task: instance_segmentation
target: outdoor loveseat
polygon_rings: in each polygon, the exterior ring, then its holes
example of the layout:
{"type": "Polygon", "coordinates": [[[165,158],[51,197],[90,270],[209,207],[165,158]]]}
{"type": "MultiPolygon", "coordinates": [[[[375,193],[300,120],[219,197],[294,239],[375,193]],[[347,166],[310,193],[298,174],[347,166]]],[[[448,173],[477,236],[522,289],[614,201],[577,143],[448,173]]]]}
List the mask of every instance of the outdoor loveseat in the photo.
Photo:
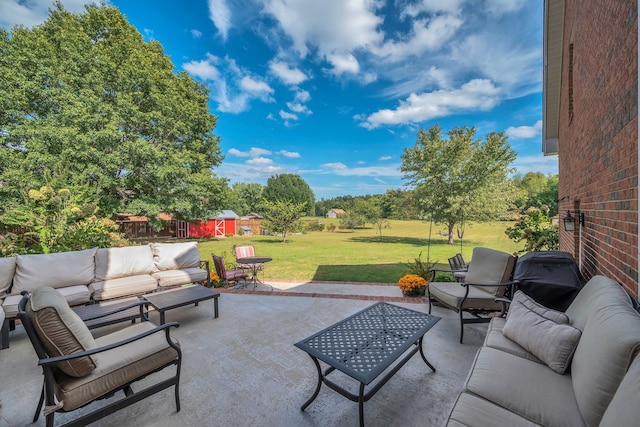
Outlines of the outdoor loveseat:
{"type": "Polygon", "coordinates": [[[616,282],[603,276],[595,276],[587,283],[564,313],[548,309],[538,304],[520,291],[516,293],[506,318],[497,317],[491,321],[484,344],[478,352],[465,384],[449,415],[447,426],[552,426],[626,427],[637,426],[640,418],[640,316],[634,308],[631,298],[616,282]]]}
{"type": "Polygon", "coordinates": [[[201,261],[197,248],[197,242],[181,242],[179,243],[151,243],[147,245],[91,249],[50,254],[20,255],[0,258],[0,300],[5,318],[2,324],[2,348],[9,347],[9,331],[14,327],[22,291],[32,292],[44,286],[53,288],[62,294],[69,304],[73,306],[131,296],[138,296],[168,287],[209,280],[209,261],[201,261]]]}

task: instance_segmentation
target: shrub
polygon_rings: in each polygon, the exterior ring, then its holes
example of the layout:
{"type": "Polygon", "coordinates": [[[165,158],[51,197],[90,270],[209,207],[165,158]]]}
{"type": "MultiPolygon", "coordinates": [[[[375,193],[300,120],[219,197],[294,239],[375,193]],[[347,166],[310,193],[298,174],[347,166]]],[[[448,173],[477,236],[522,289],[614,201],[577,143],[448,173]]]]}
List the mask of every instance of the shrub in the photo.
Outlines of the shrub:
{"type": "Polygon", "coordinates": [[[506,228],[505,233],[508,237],[516,242],[525,241],[525,247],[521,252],[525,252],[545,250],[558,250],[559,244],[559,238],[557,225],[552,224],[549,214],[549,209],[545,204],[539,208],[531,207],[527,210],[525,214],[520,216],[513,227],[506,228]]]}
{"type": "Polygon", "coordinates": [[[409,270],[409,274],[414,274],[421,277],[426,280],[429,280],[431,274],[430,270],[435,266],[436,262],[421,261],[421,256],[422,252],[420,252],[417,258],[415,258],[413,262],[404,264],[409,270]]]}
{"type": "Polygon", "coordinates": [[[410,296],[414,296],[425,295],[426,288],[428,283],[423,277],[413,274],[407,274],[398,281],[398,285],[401,289],[404,295],[410,296]]]}
{"type": "Polygon", "coordinates": [[[328,226],[327,224],[327,231],[332,232],[334,232],[335,231],[337,227],[336,224],[332,223],[331,222],[328,226]]]}

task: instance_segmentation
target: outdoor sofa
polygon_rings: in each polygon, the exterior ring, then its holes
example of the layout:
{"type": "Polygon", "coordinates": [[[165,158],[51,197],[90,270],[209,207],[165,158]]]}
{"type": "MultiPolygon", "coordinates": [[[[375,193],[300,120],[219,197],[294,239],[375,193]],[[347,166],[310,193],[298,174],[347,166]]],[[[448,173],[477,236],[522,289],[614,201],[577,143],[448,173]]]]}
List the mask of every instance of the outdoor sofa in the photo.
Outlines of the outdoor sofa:
{"type": "Polygon", "coordinates": [[[9,347],[9,330],[14,327],[22,291],[30,292],[41,287],[52,287],[62,294],[70,305],[74,306],[131,296],[137,296],[174,286],[205,281],[209,280],[209,261],[201,261],[197,248],[197,242],[181,242],[179,243],[151,243],[147,245],[92,249],[49,254],[21,255],[0,258],[0,301],[5,318],[2,324],[2,348],[9,347]]]}
{"type": "Polygon", "coordinates": [[[515,295],[506,318],[498,317],[491,321],[484,343],[478,352],[465,384],[448,417],[447,426],[587,426],[616,427],[637,426],[640,418],[640,317],[627,293],[614,281],[603,276],[595,276],[585,285],[565,312],[550,310],[538,304],[520,291],[515,295]]]}

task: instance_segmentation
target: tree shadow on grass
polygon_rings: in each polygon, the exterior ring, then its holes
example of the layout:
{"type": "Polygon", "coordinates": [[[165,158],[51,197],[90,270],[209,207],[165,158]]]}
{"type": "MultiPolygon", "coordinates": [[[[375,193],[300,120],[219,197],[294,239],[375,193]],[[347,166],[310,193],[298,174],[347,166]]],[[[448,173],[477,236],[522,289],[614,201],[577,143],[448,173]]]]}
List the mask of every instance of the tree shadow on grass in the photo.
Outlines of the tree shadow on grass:
{"type": "Polygon", "coordinates": [[[357,283],[358,282],[395,283],[399,277],[406,273],[407,268],[402,263],[395,263],[391,264],[377,264],[355,265],[319,265],[312,279],[314,281],[345,281],[357,283]]]}
{"type": "MultiPolygon", "coordinates": [[[[427,238],[406,237],[400,236],[383,236],[382,241],[381,241],[379,236],[361,236],[348,239],[349,241],[361,243],[379,243],[402,244],[411,245],[421,247],[429,244],[429,239],[427,238]]],[[[446,239],[435,239],[431,238],[431,246],[443,246],[447,245],[446,239]]]]}

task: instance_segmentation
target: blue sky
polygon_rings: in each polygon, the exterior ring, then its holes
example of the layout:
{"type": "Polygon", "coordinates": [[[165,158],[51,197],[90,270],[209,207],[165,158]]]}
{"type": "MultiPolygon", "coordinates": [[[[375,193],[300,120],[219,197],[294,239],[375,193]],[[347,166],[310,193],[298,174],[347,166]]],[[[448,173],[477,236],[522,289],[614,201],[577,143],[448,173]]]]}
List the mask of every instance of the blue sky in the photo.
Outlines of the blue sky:
{"type": "MultiPolygon", "coordinates": [[[[272,174],[297,173],[311,186],[317,199],[347,195],[382,194],[388,189],[404,188],[400,168],[402,149],[414,145],[418,130],[438,123],[446,130],[456,126],[476,126],[480,137],[491,131],[505,131],[519,156],[513,165],[520,174],[530,172],[557,173],[557,157],[544,157],[541,152],[543,2],[524,0],[274,0],[110,0],[145,37],[159,41],[178,70],[184,70],[210,88],[210,109],[218,118],[217,134],[226,160],[214,172],[235,182],[256,182],[264,184],[272,174]]],[[[11,28],[14,24],[35,25],[45,20],[51,0],[0,0],[0,26],[11,28]]],[[[86,0],[61,1],[69,11],[82,11],[86,0]]]]}

